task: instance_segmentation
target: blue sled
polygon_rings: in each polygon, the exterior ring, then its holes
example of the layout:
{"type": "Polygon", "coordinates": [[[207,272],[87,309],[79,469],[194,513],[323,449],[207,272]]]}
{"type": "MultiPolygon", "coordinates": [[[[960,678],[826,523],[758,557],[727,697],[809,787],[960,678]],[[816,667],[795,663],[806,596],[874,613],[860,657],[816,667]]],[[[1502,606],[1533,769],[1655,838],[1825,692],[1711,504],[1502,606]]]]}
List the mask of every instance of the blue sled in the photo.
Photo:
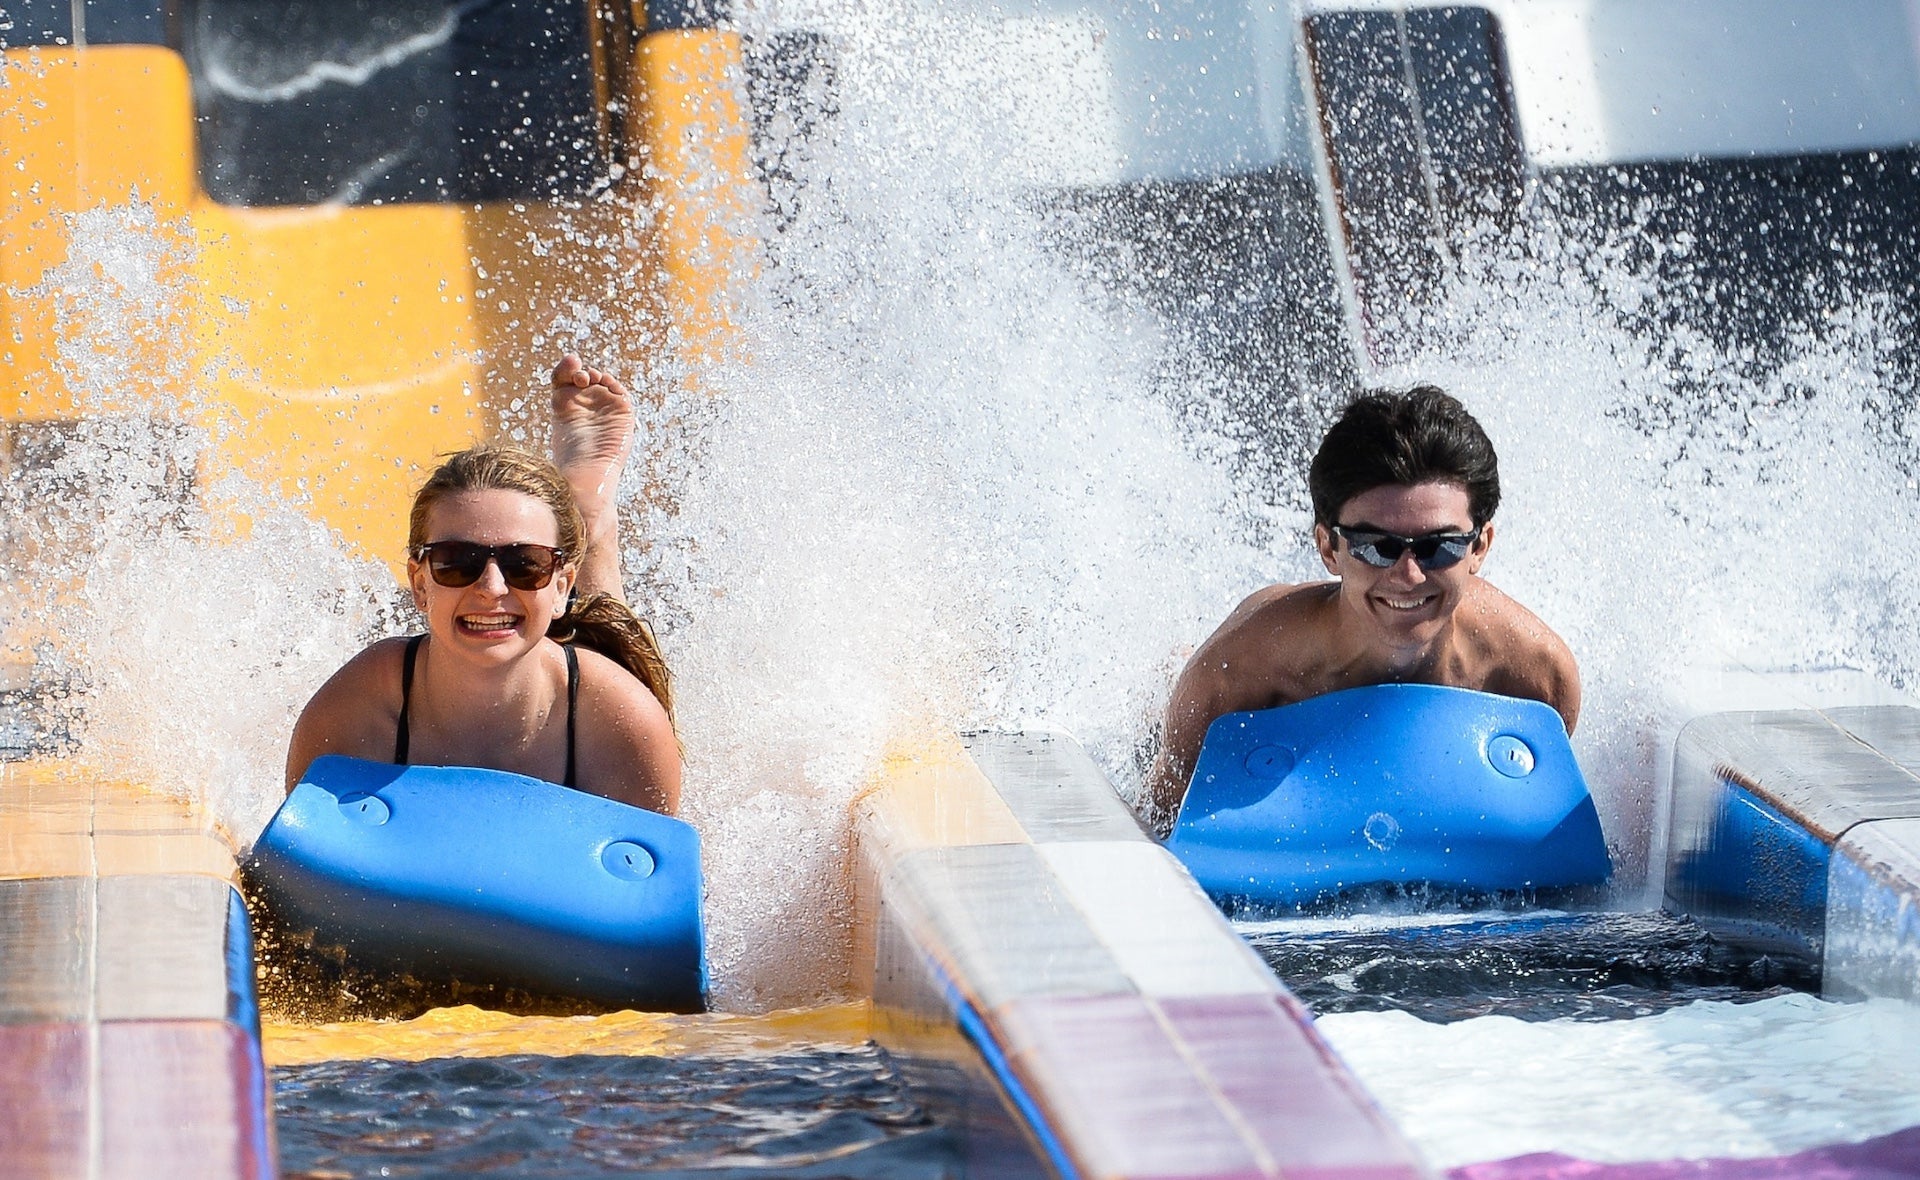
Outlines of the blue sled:
{"type": "Polygon", "coordinates": [[[1563,888],[1605,882],[1612,868],[1596,810],[1558,713],[1542,703],[1432,685],[1384,685],[1337,692],[1279,708],[1222,715],[1209,728],[1190,787],[1168,844],[1211,897],[1224,904],[1287,908],[1332,899],[1345,892],[1377,886],[1427,884],[1478,892],[1563,888]]]}
{"type": "Polygon", "coordinates": [[[256,843],[248,867],[248,880],[283,926],[313,932],[317,944],[344,946],[357,961],[430,978],[522,988],[537,995],[574,997],[609,1006],[680,1012],[703,1010],[706,991],[699,836],[692,827],[676,819],[529,777],[473,768],[404,766],[331,755],[316,759],[256,843]]]}

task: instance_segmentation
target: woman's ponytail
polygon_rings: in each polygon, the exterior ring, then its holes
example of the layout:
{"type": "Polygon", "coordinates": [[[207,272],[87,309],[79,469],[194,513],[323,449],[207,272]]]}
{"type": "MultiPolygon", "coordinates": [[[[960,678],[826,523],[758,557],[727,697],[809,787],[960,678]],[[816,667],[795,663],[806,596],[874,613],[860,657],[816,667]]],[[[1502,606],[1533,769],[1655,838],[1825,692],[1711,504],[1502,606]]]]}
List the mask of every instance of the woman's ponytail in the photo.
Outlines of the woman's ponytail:
{"type": "Polygon", "coordinates": [[[607,593],[596,593],[574,599],[565,613],[550,625],[547,635],[558,642],[574,642],[607,656],[638,678],[657,698],[672,723],[674,714],[670,673],[650,627],[617,598],[607,593]]]}

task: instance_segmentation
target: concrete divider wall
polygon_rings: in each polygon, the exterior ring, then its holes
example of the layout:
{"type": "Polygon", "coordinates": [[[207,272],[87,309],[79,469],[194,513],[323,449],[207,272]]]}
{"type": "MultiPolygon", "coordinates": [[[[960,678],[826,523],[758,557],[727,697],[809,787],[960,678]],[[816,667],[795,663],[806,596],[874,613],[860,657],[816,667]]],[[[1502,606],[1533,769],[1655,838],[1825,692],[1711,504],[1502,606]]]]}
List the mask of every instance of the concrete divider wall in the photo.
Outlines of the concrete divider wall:
{"type": "Polygon", "coordinates": [[[1920,739],[1920,709],[1901,706],[1860,707],[1723,713],[1700,718],[1684,728],[1676,745],[1666,904],[1749,941],[1795,951],[1822,962],[1823,991],[1834,996],[1871,995],[1920,999],[1920,739]]]}
{"type": "Polygon", "coordinates": [[[236,888],[234,847],[206,817],[187,805],[84,775],[57,762],[0,764],[0,1175],[31,1180],[271,1177],[275,1171],[246,915],[236,888]]]}
{"type": "Polygon", "coordinates": [[[1236,935],[1173,857],[1146,837],[1085,753],[1067,737],[1041,734],[984,734],[931,745],[891,761],[855,807],[857,929],[873,932],[861,949],[882,1041],[923,1078],[945,1076],[955,1116],[981,1170],[1007,1175],[1026,1143],[1053,1173],[1081,1177],[1271,1177],[1385,1180],[1427,1175],[1417,1156],[1313,1030],[1305,1011],[1236,935]]]}

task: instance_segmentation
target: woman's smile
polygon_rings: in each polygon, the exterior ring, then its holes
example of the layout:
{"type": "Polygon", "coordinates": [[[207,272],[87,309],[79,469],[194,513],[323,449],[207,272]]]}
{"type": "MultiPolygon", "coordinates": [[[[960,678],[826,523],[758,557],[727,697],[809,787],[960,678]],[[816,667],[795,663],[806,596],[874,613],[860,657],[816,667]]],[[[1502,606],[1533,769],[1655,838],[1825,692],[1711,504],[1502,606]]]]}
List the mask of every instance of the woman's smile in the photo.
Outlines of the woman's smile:
{"type": "Polygon", "coordinates": [[[456,622],[461,631],[478,636],[487,637],[510,635],[515,632],[523,616],[504,613],[464,614],[456,617],[456,622]]]}
{"type": "MultiPolygon", "coordinates": [[[[541,643],[552,620],[563,608],[572,583],[571,569],[560,569],[546,584],[534,589],[519,589],[509,583],[501,566],[507,554],[485,555],[477,577],[467,585],[445,585],[436,581],[424,560],[414,561],[413,580],[416,596],[433,635],[455,642],[485,662],[511,661],[541,643]]],[[[474,547],[502,549],[520,545],[555,547],[558,541],[558,523],[550,507],[524,493],[497,488],[449,494],[434,504],[428,518],[427,543],[458,542],[474,547]]]]}

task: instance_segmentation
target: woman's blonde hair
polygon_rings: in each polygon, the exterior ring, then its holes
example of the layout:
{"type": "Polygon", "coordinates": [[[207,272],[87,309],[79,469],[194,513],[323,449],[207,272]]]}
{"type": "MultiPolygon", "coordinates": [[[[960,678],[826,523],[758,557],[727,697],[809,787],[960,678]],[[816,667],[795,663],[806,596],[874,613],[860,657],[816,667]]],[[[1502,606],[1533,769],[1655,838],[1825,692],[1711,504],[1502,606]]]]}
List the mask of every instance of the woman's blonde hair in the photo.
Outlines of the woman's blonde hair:
{"type": "MultiPolygon", "coordinates": [[[[549,460],[516,448],[480,444],[446,458],[416,493],[409,519],[409,551],[427,543],[427,520],[434,505],[444,496],[470,491],[501,490],[523,493],[546,505],[557,519],[560,547],[569,563],[578,564],[585,552],[585,523],[563,474],[549,460]]],[[[673,708],[670,673],[650,628],[617,597],[604,593],[573,597],[564,613],[549,625],[547,636],[561,643],[573,642],[600,652],[631,672],[654,694],[672,721],[673,708]]]]}

